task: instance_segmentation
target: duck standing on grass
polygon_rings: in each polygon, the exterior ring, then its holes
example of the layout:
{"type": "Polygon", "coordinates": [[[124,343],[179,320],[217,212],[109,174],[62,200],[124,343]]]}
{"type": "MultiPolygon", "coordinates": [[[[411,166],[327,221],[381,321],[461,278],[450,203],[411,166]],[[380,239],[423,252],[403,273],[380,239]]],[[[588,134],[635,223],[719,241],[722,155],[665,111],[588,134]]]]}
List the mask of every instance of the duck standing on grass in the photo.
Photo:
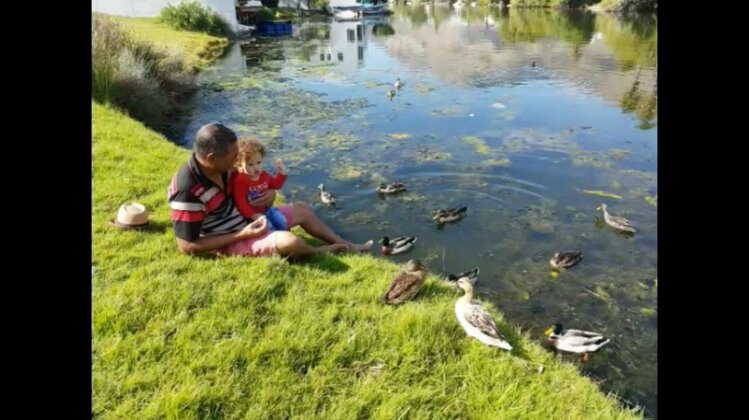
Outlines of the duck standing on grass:
{"type": "Polygon", "coordinates": [[[426,278],[427,271],[420,260],[409,260],[406,264],[403,269],[393,281],[383,295],[381,299],[384,304],[395,305],[402,303],[413,298],[418,292],[426,278]]]}
{"type": "Polygon", "coordinates": [[[466,293],[455,303],[455,313],[461,326],[469,336],[474,338],[487,345],[511,351],[512,347],[498,330],[493,319],[486,309],[480,305],[472,303],[473,293],[473,286],[468,278],[464,277],[457,280],[457,285],[466,293]]]}

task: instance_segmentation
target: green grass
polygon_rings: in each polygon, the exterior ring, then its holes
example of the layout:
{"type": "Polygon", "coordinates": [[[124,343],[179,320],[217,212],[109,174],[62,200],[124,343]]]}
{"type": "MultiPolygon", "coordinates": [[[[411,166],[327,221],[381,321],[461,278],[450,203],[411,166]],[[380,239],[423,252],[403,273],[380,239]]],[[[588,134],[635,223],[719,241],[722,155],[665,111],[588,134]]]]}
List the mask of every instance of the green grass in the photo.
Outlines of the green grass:
{"type": "Polygon", "coordinates": [[[166,204],[167,183],[189,153],[116,110],[93,102],[93,243],[92,316],[93,412],[96,418],[426,418],[637,418],[637,413],[622,410],[614,398],[604,396],[593,382],[579,374],[575,365],[561,361],[495,314],[498,323],[516,349],[511,354],[484,346],[466,337],[453,315],[453,305],[459,294],[432,276],[414,301],[397,308],[381,306],[377,300],[399,268],[395,264],[370,256],[320,256],[294,265],[275,258],[204,258],[183,256],[176,251],[166,204]],[[152,228],[141,232],[122,232],[107,226],[120,204],[138,200],[151,211],[152,228]],[[535,372],[539,364],[546,366],[542,374],[535,372]]]}
{"type": "Polygon", "coordinates": [[[159,50],[166,53],[180,55],[186,66],[196,71],[202,70],[222,55],[225,48],[228,44],[228,39],[201,33],[174,29],[155,18],[138,18],[116,17],[112,16],[112,19],[119,23],[126,32],[134,39],[152,44],[159,50]]]}

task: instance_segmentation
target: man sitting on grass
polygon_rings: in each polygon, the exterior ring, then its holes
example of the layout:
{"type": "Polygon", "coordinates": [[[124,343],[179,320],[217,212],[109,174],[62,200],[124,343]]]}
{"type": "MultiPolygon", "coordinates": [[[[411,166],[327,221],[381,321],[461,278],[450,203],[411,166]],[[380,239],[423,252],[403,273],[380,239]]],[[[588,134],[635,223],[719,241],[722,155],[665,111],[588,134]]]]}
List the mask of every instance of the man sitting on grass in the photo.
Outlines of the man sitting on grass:
{"type": "MultiPolygon", "coordinates": [[[[365,251],[372,247],[373,240],[362,244],[355,244],[343,239],[316,217],[309,205],[299,202],[280,207],[290,216],[289,227],[299,225],[309,234],[330,244],[314,248],[290,231],[267,231],[265,216],[254,221],[245,219],[237,209],[227,189],[229,172],[233,167],[238,155],[237,137],[233,131],[219,123],[211,123],[200,128],[194,139],[192,156],[179,170],[172,179],[168,191],[168,201],[178,248],[181,252],[189,254],[211,252],[232,255],[261,256],[277,255],[286,256],[303,256],[344,250],[365,251]]],[[[277,193],[269,188],[249,203],[257,207],[271,207],[277,193]]]]}

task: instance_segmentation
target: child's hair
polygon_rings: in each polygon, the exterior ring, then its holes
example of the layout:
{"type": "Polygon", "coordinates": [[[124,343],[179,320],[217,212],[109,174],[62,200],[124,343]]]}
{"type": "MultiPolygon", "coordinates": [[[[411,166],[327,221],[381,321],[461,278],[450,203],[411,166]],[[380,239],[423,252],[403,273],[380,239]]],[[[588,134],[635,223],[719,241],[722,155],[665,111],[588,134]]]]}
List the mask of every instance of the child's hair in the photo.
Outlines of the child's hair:
{"type": "Polygon", "coordinates": [[[265,153],[266,153],[264,145],[261,142],[254,138],[248,137],[243,137],[238,140],[238,146],[239,152],[237,158],[236,166],[241,166],[245,161],[247,157],[252,155],[259,154],[261,158],[265,157],[265,153]]]}

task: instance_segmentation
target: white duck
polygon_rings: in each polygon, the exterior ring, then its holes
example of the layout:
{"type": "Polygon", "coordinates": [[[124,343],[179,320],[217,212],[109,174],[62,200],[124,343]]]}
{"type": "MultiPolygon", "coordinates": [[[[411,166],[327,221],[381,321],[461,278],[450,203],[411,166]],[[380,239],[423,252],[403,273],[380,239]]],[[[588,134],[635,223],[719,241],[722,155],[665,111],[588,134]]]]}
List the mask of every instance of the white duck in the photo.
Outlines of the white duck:
{"type": "Polygon", "coordinates": [[[335,205],[336,203],[336,199],[332,195],[332,194],[326,191],[325,190],[324,184],[320,184],[318,187],[320,190],[320,196],[321,200],[324,204],[331,205],[335,205]]]}
{"type": "Polygon", "coordinates": [[[497,347],[506,350],[511,351],[512,347],[498,330],[494,321],[490,314],[480,305],[472,303],[473,291],[473,286],[468,278],[464,277],[458,280],[457,285],[466,293],[455,303],[455,313],[461,326],[469,336],[474,338],[487,345],[497,347]]]}

